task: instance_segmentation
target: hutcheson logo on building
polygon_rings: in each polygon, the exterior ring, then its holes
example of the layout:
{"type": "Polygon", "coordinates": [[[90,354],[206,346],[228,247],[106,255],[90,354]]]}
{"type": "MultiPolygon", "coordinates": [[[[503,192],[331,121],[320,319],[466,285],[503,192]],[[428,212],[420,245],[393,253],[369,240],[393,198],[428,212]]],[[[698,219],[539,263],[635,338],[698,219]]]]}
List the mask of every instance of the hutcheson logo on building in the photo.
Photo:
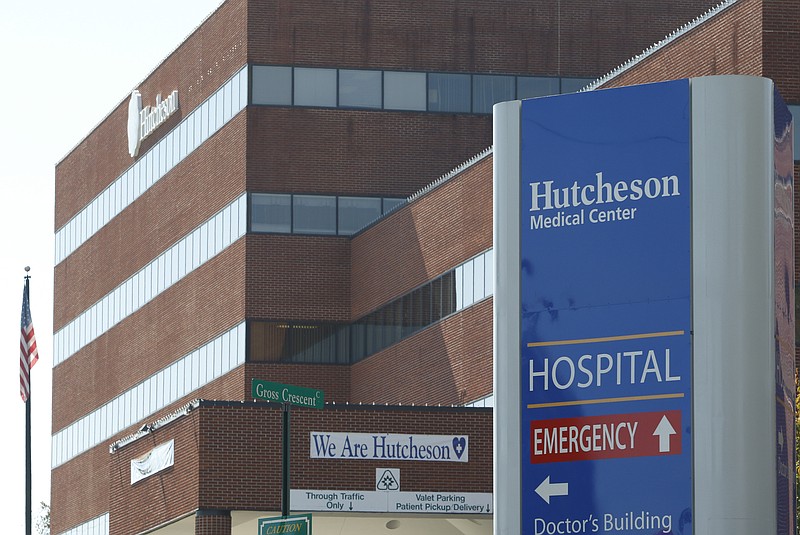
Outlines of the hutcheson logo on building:
{"type": "Polygon", "coordinates": [[[643,178],[609,180],[602,171],[598,171],[592,179],[580,182],[576,180],[570,185],[563,187],[556,187],[553,180],[530,182],[530,230],[546,229],[634,220],[640,207],[630,205],[630,202],[653,200],[658,198],[680,196],[678,176],[673,174],[643,178]]]}
{"type": "Polygon", "coordinates": [[[468,436],[458,435],[417,435],[373,433],[310,432],[310,458],[389,460],[468,462],[469,446],[468,436]]]}
{"type": "Polygon", "coordinates": [[[137,157],[141,143],[145,139],[179,109],[178,91],[175,90],[163,101],[160,93],[156,98],[155,105],[142,108],[142,97],[138,90],[133,90],[129,101],[128,112],[128,146],[130,157],[137,157]]]}

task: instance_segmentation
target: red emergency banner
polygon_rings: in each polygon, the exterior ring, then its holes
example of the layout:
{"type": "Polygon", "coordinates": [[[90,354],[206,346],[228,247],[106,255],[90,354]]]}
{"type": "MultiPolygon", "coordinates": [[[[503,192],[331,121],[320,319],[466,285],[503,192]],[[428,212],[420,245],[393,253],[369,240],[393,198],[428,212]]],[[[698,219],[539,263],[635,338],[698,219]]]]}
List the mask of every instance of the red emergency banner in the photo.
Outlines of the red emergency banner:
{"type": "Polygon", "coordinates": [[[681,412],[678,410],[540,420],[532,420],[530,426],[531,464],[601,459],[651,456],[674,455],[681,453],[681,412]]]}

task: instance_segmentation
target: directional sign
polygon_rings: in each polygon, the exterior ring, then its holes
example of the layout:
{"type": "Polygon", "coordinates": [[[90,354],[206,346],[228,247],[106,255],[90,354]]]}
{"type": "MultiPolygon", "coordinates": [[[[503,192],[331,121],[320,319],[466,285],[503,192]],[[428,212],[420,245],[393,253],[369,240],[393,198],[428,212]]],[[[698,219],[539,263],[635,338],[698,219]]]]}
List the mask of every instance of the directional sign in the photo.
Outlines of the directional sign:
{"type": "Polygon", "coordinates": [[[418,492],[354,491],[320,490],[293,490],[291,492],[291,501],[293,509],[303,511],[356,512],[426,513],[457,514],[492,514],[491,504],[493,499],[491,493],[437,492],[422,491],[418,492]]]}
{"type": "Polygon", "coordinates": [[[320,409],[324,408],[324,392],[320,390],[253,379],[251,386],[251,394],[254,399],[260,399],[298,406],[320,409]]]}
{"type": "Polygon", "coordinates": [[[520,145],[520,298],[521,532],[528,534],[561,533],[569,523],[569,533],[691,533],[692,482],[691,435],[691,324],[689,82],[680,81],[522,101],[520,145]]]}

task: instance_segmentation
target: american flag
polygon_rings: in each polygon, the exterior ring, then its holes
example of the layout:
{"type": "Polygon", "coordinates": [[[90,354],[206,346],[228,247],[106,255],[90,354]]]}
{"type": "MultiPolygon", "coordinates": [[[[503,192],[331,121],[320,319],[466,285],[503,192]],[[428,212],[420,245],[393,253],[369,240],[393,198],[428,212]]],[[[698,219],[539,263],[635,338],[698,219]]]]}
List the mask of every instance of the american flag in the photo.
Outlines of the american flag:
{"type": "Polygon", "coordinates": [[[26,403],[30,395],[30,370],[38,359],[38,353],[30,309],[29,298],[29,286],[27,278],[26,280],[23,292],[21,319],[20,360],[20,393],[23,401],[26,403]]]}

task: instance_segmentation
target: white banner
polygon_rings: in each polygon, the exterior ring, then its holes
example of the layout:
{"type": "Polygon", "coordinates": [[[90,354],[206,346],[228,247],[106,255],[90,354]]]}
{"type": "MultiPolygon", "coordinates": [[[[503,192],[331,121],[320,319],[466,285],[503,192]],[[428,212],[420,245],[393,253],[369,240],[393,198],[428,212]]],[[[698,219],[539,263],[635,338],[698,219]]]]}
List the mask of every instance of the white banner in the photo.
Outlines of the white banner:
{"type": "Polygon", "coordinates": [[[174,463],[174,440],[171,440],[158,446],[143,456],[136,459],[131,460],[131,485],[173,465],[174,463]]]}
{"type": "Polygon", "coordinates": [[[310,432],[310,458],[345,459],[396,460],[454,462],[468,462],[469,437],[465,435],[421,435],[370,433],[310,432]]]}

